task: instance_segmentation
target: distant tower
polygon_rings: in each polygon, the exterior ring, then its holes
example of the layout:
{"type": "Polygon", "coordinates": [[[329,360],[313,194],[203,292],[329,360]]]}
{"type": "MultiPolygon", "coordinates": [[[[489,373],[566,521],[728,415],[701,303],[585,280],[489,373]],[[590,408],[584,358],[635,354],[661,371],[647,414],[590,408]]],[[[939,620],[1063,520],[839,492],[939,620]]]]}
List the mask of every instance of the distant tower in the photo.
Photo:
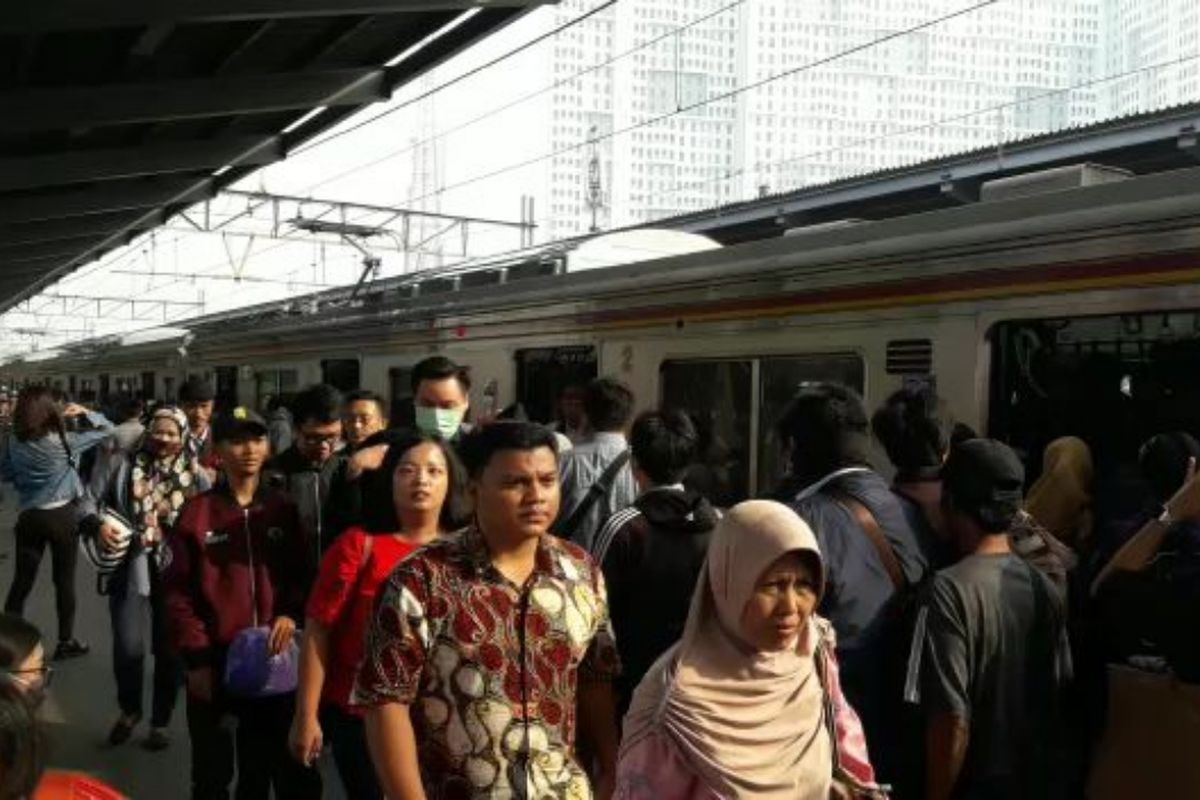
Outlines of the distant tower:
{"type": "Polygon", "coordinates": [[[591,213],[591,219],[590,232],[595,233],[600,232],[599,221],[599,215],[605,206],[601,165],[597,139],[599,129],[593,124],[589,130],[589,139],[591,143],[588,165],[587,188],[586,203],[591,213]]]}
{"type": "MultiPolygon", "coordinates": [[[[427,74],[421,81],[420,91],[428,96],[418,104],[417,128],[411,141],[412,149],[411,158],[412,172],[409,186],[407,207],[415,211],[430,213],[441,213],[441,193],[444,183],[438,151],[435,99],[432,93],[433,77],[427,74]]],[[[436,220],[417,217],[411,221],[408,240],[413,246],[422,243],[420,252],[405,257],[405,273],[441,266],[444,254],[444,240],[438,235],[441,228],[436,220]]]]}

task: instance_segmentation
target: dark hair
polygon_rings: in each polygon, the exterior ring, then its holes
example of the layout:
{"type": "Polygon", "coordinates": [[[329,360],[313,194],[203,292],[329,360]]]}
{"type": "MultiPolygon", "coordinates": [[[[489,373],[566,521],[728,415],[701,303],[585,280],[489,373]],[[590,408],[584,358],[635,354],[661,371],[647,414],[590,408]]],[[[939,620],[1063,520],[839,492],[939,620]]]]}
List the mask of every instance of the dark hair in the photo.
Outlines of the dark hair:
{"type": "Polygon", "coordinates": [[[416,364],[413,368],[410,381],[411,390],[415,395],[421,382],[427,380],[438,381],[453,378],[457,379],[464,393],[469,393],[471,386],[471,382],[469,369],[459,365],[447,357],[438,355],[429,357],[416,364]]]}
{"type": "Polygon", "coordinates": [[[634,404],[633,392],[624,384],[612,378],[596,378],[587,385],[583,398],[583,406],[592,430],[599,432],[609,432],[623,429],[631,417],[634,404]]]}
{"type": "Polygon", "coordinates": [[[632,454],[637,466],[657,485],[680,483],[688,469],[695,461],[698,447],[698,435],[692,421],[685,413],[675,410],[644,412],[633,423],[631,434],[632,454]]]}
{"type": "Polygon", "coordinates": [[[901,478],[910,477],[923,470],[940,467],[950,445],[952,421],[944,403],[932,389],[927,387],[918,389],[902,389],[892,394],[871,418],[871,426],[875,436],[885,450],[890,460],[901,478]]]}
{"type": "Polygon", "coordinates": [[[951,451],[942,470],[942,503],[975,521],[984,531],[994,534],[1010,530],[1023,508],[1024,467],[1016,453],[1007,444],[994,440],[977,438],[955,446],[951,451]]]}
{"type": "Polygon", "coordinates": [[[510,421],[529,422],[529,417],[527,411],[522,403],[516,402],[506,407],[497,414],[496,421],[510,421]]]}
{"type": "Polygon", "coordinates": [[[180,387],[178,394],[179,403],[204,403],[215,400],[215,394],[211,383],[198,376],[190,376],[180,387]]]}
{"type": "Polygon", "coordinates": [[[508,450],[528,451],[544,447],[549,448],[557,458],[558,452],[556,436],[547,428],[537,423],[514,421],[497,421],[466,434],[459,443],[458,451],[470,478],[478,478],[497,452],[508,450]]]}
{"type": "Polygon", "coordinates": [[[39,725],[35,709],[20,688],[10,681],[1,681],[0,686],[0,800],[16,800],[32,797],[45,769],[47,752],[46,740],[39,725]]]}
{"type": "Polygon", "coordinates": [[[393,496],[394,473],[405,454],[421,444],[434,444],[441,450],[448,466],[448,492],[440,513],[439,526],[447,531],[460,527],[467,518],[465,506],[465,470],[453,449],[442,438],[415,431],[405,431],[397,436],[387,438],[388,450],[380,467],[362,476],[362,525],[370,533],[392,533],[399,528],[400,523],[395,511],[393,496]]]}
{"type": "Polygon", "coordinates": [[[23,618],[12,613],[0,613],[0,671],[13,669],[25,661],[41,641],[41,633],[37,627],[23,618]]]}
{"type": "Polygon", "coordinates": [[[1200,463],[1200,443],[1188,433],[1180,431],[1157,434],[1143,444],[1139,453],[1139,466],[1143,477],[1149,486],[1154,500],[1158,503],[1164,503],[1176,493],[1186,480],[1189,458],[1196,458],[1200,463]]]}
{"type": "Polygon", "coordinates": [[[387,416],[387,407],[382,396],[375,392],[367,389],[359,389],[346,394],[343,398],[342,407],[347,408],[352,404],[358,402],[369,402],[376,405],[379,415],[386,420],[387,416]]]}
{"type": "Polygon", "coordinates": [[[790,444],[793,476],[803,479],[815,479],[842,467],[868,464],[868,422],[862,399],[855,391],[841,384],[819,382],[803,384],[776,426],[781,443],[790,444]]]}
{"type": "Polygon", "coordinates": [[[42,438],[55,432],[63,430],[63,420],[59,404],[55,401],[51,390],[44,386],[30,386],[20,389],[13,412],[13,433],[19,441],[30,441],[42,438]]]}
{"type": "Polygon", "coordinates": [[[120,396],[114,400],[113,404],[114,416],[118,421],[123,422],[139,418],[145,413],[145,404],[142,399],[128,394],[120,396]]]}
{"type": "Polygon", "coordinates": [[[966,424],[961,422],[954,423],[951,431],[949,444],[951,448],[961,443],[972,439],[979,438],[978,434],[973,428],[966,424]]]}
{"type": "Polygon", "coordinates": [[[305,389],[298,394],[292,404],[294,424],[298,427],[307,422],[315,422],[319,424],[329,424],[341,421],[342,395],[334,386],[326,384],[315,384],[305,389]]]}

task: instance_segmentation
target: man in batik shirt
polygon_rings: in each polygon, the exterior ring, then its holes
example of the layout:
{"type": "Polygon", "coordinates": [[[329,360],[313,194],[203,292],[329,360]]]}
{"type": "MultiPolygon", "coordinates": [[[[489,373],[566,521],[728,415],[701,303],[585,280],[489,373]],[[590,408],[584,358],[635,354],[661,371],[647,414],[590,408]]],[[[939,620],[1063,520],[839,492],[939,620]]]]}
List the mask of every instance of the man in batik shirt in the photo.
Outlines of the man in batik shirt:
{"type": "Polygon", "coordinates": [[[472,527],[429,544],[400,565],[385,585],[369,635],[353,701],[367,707],[366,726],[372,756],[386,795],[394,800],[472,798],[591,798],[594,791],[574,752],[577,726],[595,781],[595,796],[606,799],[612,791],[617,739],[612,682],[619,670],[600,570],[580,548],[547,533],[560,505],[555,435],[539,425],[502,421],[467,435],[459,448],[470,477],[477,520],[472,527]]]}

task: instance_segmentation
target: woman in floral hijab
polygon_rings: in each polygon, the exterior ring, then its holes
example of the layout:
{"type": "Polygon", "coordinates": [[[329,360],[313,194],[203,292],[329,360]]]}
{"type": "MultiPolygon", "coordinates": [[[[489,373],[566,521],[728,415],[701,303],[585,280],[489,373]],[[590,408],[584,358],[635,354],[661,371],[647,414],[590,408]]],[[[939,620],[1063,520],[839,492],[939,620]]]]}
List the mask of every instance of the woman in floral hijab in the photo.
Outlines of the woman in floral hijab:
{"type": "Polygon", "coordinates": [[[171,550],[161,545],[187,499],[210,488],[208,477],[186,445],[188,429],[186,416],[180,409],[168,406],[156,409],[137,448],[127,455],[117,454],[99,472],[93,484],[99,507],[91,522],[102,542],[110,542],[117,533],[101,521],[107,511],[114,512],[128,522],[134,534],[124,563],[101,584],[101,591],[108,594],[113,634],[114,666],[120,715],[108,735],[110,745],[126,743],[142,719],[144,667],[147,620],[149,624],[154,670],[150,731],[142,746],[157,751],[169,746],[168,727],[178,694],[180,666],[167,649],[166,613],[160,573],[171,550]]]}

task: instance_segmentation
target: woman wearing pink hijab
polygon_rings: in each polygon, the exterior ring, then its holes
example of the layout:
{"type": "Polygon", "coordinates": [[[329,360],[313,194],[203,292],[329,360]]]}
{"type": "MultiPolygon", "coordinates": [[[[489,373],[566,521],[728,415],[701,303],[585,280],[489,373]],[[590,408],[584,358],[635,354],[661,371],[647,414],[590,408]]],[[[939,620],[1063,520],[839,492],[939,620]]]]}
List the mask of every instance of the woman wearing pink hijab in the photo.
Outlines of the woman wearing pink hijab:
{"type": "Polygon", "coordinates": [[[715,528],[706,563],[697,584],[682,640],[658,660],[636,690],[624,726],[615,797],[624,800],[809,800],[884,796],[874,780],[859,719],[843,698],[838,681],[832,627],[813,613],[823,591],[823,564],[816,540],[809,526],[784,504],[751,500],[734,507],[715,528]]]}

